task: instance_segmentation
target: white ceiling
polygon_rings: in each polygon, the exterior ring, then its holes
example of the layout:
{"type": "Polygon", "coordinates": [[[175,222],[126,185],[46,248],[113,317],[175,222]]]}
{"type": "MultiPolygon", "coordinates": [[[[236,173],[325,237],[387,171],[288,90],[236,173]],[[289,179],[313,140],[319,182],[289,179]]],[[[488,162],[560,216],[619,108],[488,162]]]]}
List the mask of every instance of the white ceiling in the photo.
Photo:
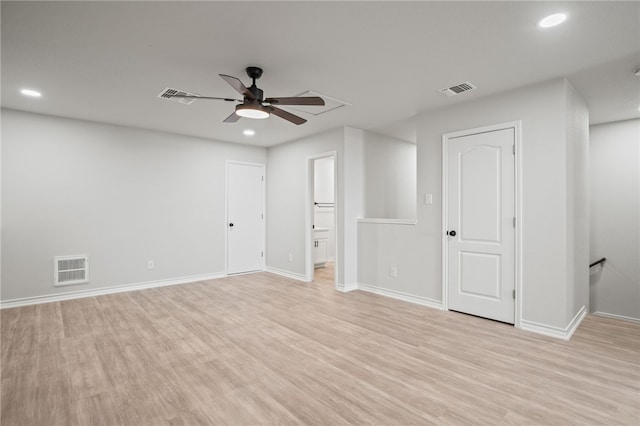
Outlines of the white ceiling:
{"type": "Polygon", "coordinates": [[[632,74],[640,65],[640,2],[263,2],[1,2],[1,59],[2,107],[151,129],[225,141],[269,146],[344,125],[377,131],[410,140],[416,138],[409,117],[421,112],[566,75],[590,104],[592,123],[640,117],[640,79],[632,74]],[[239,96],[217,74],[234,75],[249,83],[243,68],[250,65],[262,66],[265,75],[257,82],[267,96],[292,96],[311,90],[346,101],[351,105],[317,116],[300,113],[310,121],[298,127],[274,116],[266,120],[241,120],[235,124],[221,123],[233,111],[233,103],[198,100],[189,106],[155,97],[167,86],[205,95],[228,97],[239,96]],[[561,11],[570,17],[564,25],[542,31],[535,24],[542,16],[561,11]],[[479,89],[456,97],[443,96],[438,89],[466,81],[474,83],[479,89]],[[20,95],[19,90],[26,87],[42,91],[42,98],[32,99],[20,95]],[[241,130],[253,128],[257,135],[246,138],[241,130]]]}

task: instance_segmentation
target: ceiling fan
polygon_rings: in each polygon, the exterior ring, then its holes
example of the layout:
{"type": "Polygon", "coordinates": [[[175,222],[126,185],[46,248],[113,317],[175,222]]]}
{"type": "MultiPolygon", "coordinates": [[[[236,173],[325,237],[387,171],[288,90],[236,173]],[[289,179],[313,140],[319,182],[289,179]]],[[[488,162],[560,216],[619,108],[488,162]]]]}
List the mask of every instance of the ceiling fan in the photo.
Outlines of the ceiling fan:
{"type": "Polygon", "coordinates": [[[243,95],[243,100],[228,98],[186,95],[171,95],[171,97],[179,98],[198,99],[220,100],[232,102],[241,102],[235,107],[235,111],[222,122],[228,123],[237,122],[241,117],[257,119],[262,119],[267,118],[272,114],[277,116],[297,125],[304,124],[307,120],[277,107],[276,105],[290,105],[321,106],[326,104],[321,97],[283,97],[263,98],[263,91],[256,86],[256,80],[262,76],[263,70],[258,67],[251,66],[246,68],[247,75],[253,80],[252,85],[248,88],[236,77],[220,74],[218,75],[239,93],[243,95]]]}

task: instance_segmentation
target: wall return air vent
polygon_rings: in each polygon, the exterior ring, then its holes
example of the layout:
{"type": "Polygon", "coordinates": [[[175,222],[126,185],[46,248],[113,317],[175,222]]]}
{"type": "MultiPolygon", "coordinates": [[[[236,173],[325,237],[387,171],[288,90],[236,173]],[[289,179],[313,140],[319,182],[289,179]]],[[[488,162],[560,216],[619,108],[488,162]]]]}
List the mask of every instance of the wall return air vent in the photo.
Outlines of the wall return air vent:
{"type": "Polygon", "coordinates": [[[448,96],[453,96],[476,89],[476,86],[469,82],[465,82],[453,86],[441,89],[439,91],[444,94],[448,96]]]}
{"type": "Polygon", "coordinates": [[[60,286],[87,283],[89,282],[89,260],[87,255],[73,255],[71,256],[58,256],[54,257],[54,286],[60,286]]]}
{"type": "Polygon", "coordinates": [[[196,99],[181,98],[177,98],[171,97],[175,95],[186,96],[199,96],[196,94],[184,91],[177,89],[170,88],[166,88],[156,96],[160,98],[169,100],[187,105],[188,105],[196,101],[196,99]]]}

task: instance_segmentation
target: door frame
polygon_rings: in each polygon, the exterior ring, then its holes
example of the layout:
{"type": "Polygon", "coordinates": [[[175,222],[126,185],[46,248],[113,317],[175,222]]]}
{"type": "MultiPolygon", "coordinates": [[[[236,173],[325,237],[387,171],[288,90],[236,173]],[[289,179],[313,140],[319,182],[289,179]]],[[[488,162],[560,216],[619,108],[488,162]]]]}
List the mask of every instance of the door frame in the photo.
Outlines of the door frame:
{"type": "MultiPolygon", "coordinates": [[[[247,166],[260,167],[262,171],[262,176],[263,176],[261,188],[262,194],[263,218],[261,226],[262,242],[262,258],[261,271],[265,271],[266,257],[266,203],[266,165],[262,163],[256,163],[231,160],[225,160],[225,225],[225,263],[224,267],[225,275],[229,276],[228,271],[229,250],[228,246],[229,220],[229,167],[231,164],[247,166]]],[[[244,273],[237,273],[236,275],[241,275],[244,273]]],[[[247,272],[248,273],[253,273],[257,271],[247,272]]]]}
{"type": "Polygon", "coordinates": [[[522,285],[522,226],[523,222],[522,207],[522,178],[521,174],[522,166],[522,136],[521,131],[522,123],[520,120],[443,134],[442,139],[442,226],[441,234],[442,242],[442,310],[449,311],[448,302],[448,242],[446,233],[448,229],[448,169],[447,146],[450,139],[476,134],[508,129],[514,129],[515,146],[514,165],[515,169],[514,196],[514,212],[516,220],[515,233],[515,244],[514,251],[515,273],[514,282],[516,295],[515,302],[514,326],[521,329],[523,292],[522,285]]]}
{"type": "Polygon", "coordinates": [[[338,180],[338,155],[337,150],[332,150],[307,156],[306,161],[307,174],[306,207],[306,217],[305,224],[306,228],[305,237],[305,282],[312,282],[314,278],[313,245],[314,238],[313,238],[314,206],[314,161],[318,159],[333,157],[334,161],[334,240],[335,247],[334,274],[334,287],[338,290],[338,274],[340,262],[339,241],[340,230],[338,220],[339,203],[338,180]]]}

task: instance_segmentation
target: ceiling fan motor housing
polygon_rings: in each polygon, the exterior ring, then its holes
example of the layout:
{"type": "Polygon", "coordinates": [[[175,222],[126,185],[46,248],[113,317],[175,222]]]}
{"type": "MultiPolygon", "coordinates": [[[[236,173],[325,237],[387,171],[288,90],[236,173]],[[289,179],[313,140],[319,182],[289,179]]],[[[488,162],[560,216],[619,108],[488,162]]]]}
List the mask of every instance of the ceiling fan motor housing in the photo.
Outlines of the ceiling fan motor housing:
{"type": "MultiPolygon", "coordinates": [[[[253,84],[252,86],[248,88],[248,89],[254,96],[258,101],[262,102],[263,98],[263,91],[253,84]]],[[[247,101],[246,95],[245,97],[245,101],[247,101]]]]}
{"type": "MultiPolygon", "coordinates": [[[[251,66],[246,68],[246,72],[248,76],[252,79],[252,85],[248,89],[254,96],[257,100],[262,101],[263,99],[263,91],[256,86],[255,81],[261,77],[263,72],[262,68],[253,66],[251,66]]],[[[246,96],[245,99],[246,101],[246,96]]]]}

